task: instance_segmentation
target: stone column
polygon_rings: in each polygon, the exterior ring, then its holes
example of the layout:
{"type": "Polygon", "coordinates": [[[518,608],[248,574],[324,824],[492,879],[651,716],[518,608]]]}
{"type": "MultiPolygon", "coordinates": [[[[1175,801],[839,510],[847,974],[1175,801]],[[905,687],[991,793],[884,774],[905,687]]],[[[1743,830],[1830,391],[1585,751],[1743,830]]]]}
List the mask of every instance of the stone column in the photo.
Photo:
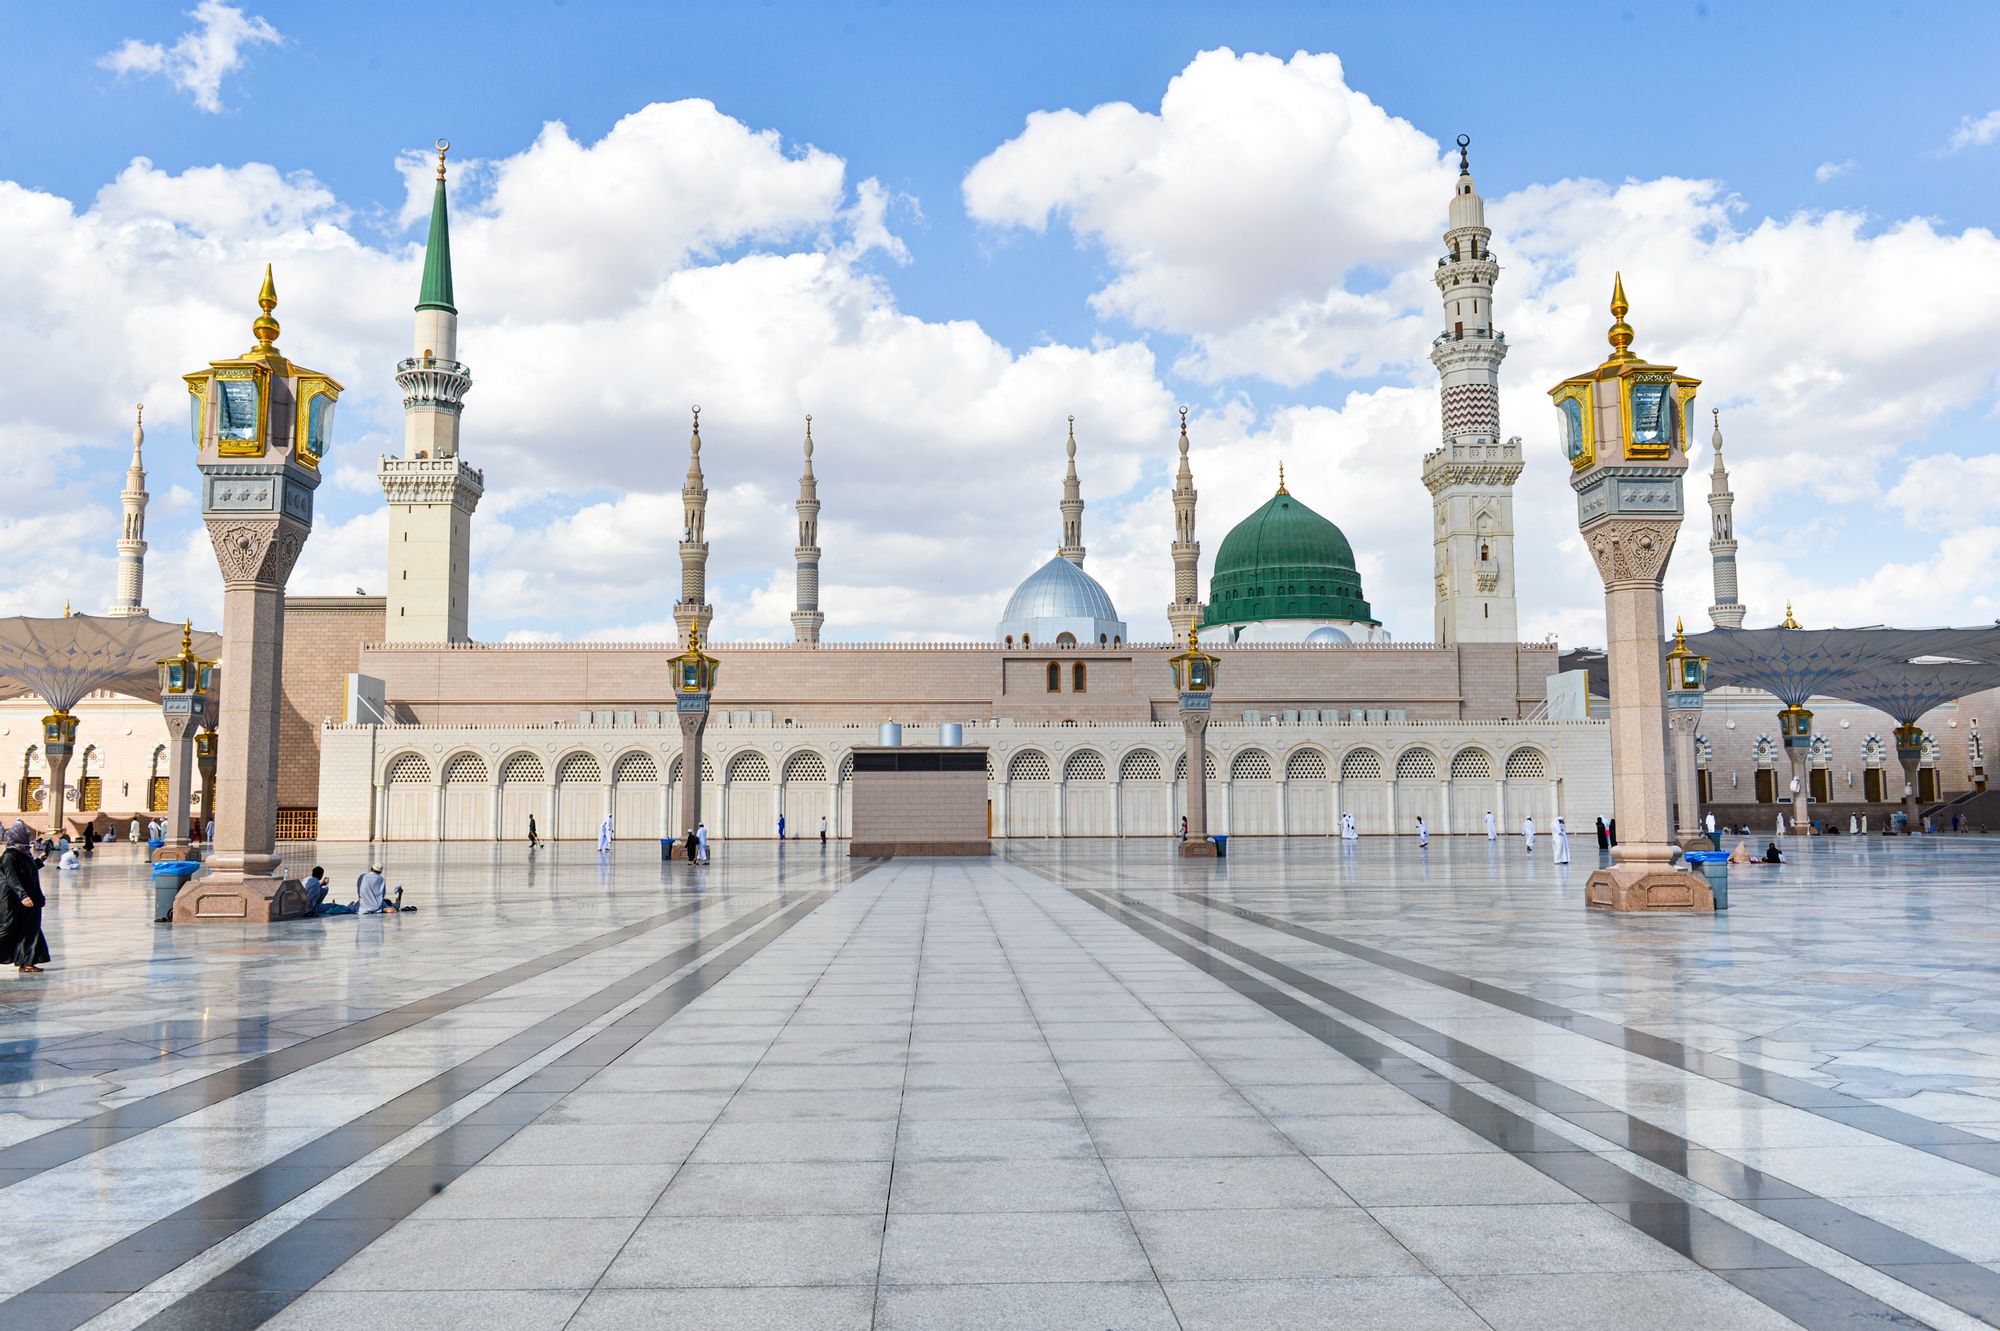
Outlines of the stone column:
{"type": "Polygon", "coordinates": [[[169,789],[163,847],[153,855],[157,861],[185,860],[189,853],[190,831],[189,824],[191,797],[190,779],[193,770],[194,731],[199,719],[196,710],[196,700],[191,695],[167,695],[162,702],[164,719],[169,735],[169,789]]]}
{"type": "Polygon", "coordinates": [[[698,826],[701,820],[703,739],[709,712],[710,695],[705,693],[680,694],[677,700],[677,717],[682,740],[682,754],[680,808],[680,830],[683,837],[698,826]]]}
{"type": "Polygon", "coordinates": [[[223,660],[228,663],[218,706],[218,777],[232,796],[217,807],[215,844],[209,860],[211,887],[226,883],[276,886],[275,826],[283,629],[284,586],[304,543],[306,530],[281,520],[258,523],[210,517],[208,524],[224,579],[223,660]]]}
{"type": "Polygon", "coordinates": [[[1676,841],[1684,849],[1708,849],[1710,845],[1701,815],[1695,739],[1701,718],[1701,706],[1687,707],[1681,701],[1682,694],[1676,690],[1668,716],[1668,726],[1672,737],[1677,821],[1676,841]]]}
{"type": "Polygon", "coordinates": [[[1205,693],[1182,693],[1180,700],[1180,715],[1186,740],[1185,752],[1187,837],[1180,845],[1180,854],[1187,857],[1215,857],[1217,847],[1209,840],[1206,827],[1207,793],[1205,735],[1210,716],[1211,696],[1205,693]]]}
{"type": "Polygon", "coordinates": [[[1896,752],[1905,777],[1906,792],[1902,801],[1909,831],[1915,834],[1921,827],[1918,797],[1924,733],[1918,725],[1898,725],[1894,733],[1896,752]]]}
{"type": "MultiPolygon", "coordinates": [[[[1713,899],[1704,879],[1675,866],[1676,850],[1669,825],[1669,794],[1666,767],[1667,716],[1663,674],[1662,582],[1680,522],[1678,517],[1668,520],[1622,518],[1598,524],[1584,533],[1605,584],[1614,811],[1619,821],[1619,842],[1611,851],[1612,865],[1591,874],[1586,891],[1588,906],[1622,911],[1713,910],[1713,899]]],[[[1691,753],[1685,766],[1693,773],[1691,753]]]]}

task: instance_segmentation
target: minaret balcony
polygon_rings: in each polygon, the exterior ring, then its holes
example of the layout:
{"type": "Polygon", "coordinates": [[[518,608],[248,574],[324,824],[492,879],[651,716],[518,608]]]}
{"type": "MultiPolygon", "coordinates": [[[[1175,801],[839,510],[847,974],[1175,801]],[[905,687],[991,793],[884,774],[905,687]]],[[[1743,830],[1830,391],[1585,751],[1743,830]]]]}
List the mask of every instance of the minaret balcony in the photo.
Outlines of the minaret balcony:
{"type": "Polygon", "coordinates": [[[404,393],[405,411],[423,409],[444,411],[455,414],[462,410],[463,399],[473,383],[469,367],[463,363],[434,357],[412,357],[399,361],[396,368],[397,383],[404,393]]]}

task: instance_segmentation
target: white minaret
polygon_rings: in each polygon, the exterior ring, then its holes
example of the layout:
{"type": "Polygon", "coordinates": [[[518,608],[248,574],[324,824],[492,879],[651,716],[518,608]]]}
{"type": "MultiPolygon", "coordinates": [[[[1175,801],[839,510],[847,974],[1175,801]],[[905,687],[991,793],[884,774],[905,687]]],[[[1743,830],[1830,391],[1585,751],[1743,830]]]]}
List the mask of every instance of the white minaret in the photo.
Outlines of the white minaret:
{"type": "Polygon", "coordinates": [[[117,543],[118,559],[117,597],[108,614],[115,617],[144,616],[143,599],[144,556],[148,548],[144,535],[144,518],[149,496],[146,487],[146,474],[142,463],[143,425],[143,404],[137,407],[133,434],[133,453],[121,499],[123,518],[122,534],[117,543]]]}
{"type": "Polygon", "coordinates": [[[697,628],[703,641],[709,639],[712,608],[706,601],[705,570],[709,547],[705,539],[705,509],[707,493],[700,461],[699,406],[694,406],[690,444],[690,463],[683,486],[684,534],[679,546],[682,569],[681,597],[674,607],[674,617],[682,644],[688,642],[690,627],[697,628]]]}
{"type": "Polygon", "coordinates": [[[1719,409],[1714,409],[1711,443],[1713,455],[1709,501],[1712,517],[1711,551],[1715,602],[1708,611],[1712,624],[1719,628],[1741,629],[1746,615],[1746,607],[1740,603],[1736,562],[1737,543],[1733,531],[1733,496],[1723,458],[1723,439],[1719,424],[1719,409]]]}
{"type": "Polygon", "coordinates": [[[1066,450],[1068,461],[1062,501],[1059,507],[1062,515],[1062,545],[1059,552],[1063,557],[1079,567],[1083,565],[1086,551],[1082,543],[1081,526],[1084,503],[1081,497],[1079,479],[1075,464],[1076,444],[1074,436],[1074,415],[1068,417],[1069,429],[1066,450]]]}
{"type": "Polygon", "coordinates": [[[1180,410],[1179,465],[1173,496],[1175,520],[1175,538],[1171,546],[1174,575],[1174,598],[1167,611],[1171,639],[1177,643],[1185,640],[1190,630],[1199,620],[1204,608],[1199,597],[1198,573],[1200,546],[1196,538],[1196,491],[1192,480],[1186,419],[1188,409],[1183,406],[1180,410]]]}
{"type": "Polygon", "coordinates": [[[814,445],[811,430],[811,416],[807,414],[804,446],[804,464],[796,508],[798,516],[798,544],[795,549],[796,573],[796,608],[791,617],[795,630],[795,643],[803,645],[817,645],[825,616],[819,610],[819,552],[817,525],[820,507],[812,463],[814,445]]]}
{"type": "Polygon", "coordinates": [[[459,428],[464,396],[473,383],[467,366],[456,359],[457,313],[453,297],[445,182],[445,154],[450,144],[440,140],[434,201],[416,317],[412,356],[398,363],[396,379],[404,394],[405,444],[402,457],[382,457],[378,472],[390,513],[386,638],[403,642],[468,641],[470,520],[483,493],[483,474],[465,465],[459,457],[459,428]]]}
{"type": "Polygon", "coordinates": [[[1512,488],[1523,469],[1520,440],[1499,435],[1498,371],[1508,349],[1503,335],[1493,328],[1492,293],[1499,269],[1487,246],[1491,236],[1467,159],[1468,136],[1460,135],[1461,166],[1444,239],[1447,251],[1433,275],[1444,301],[1445,329],[1432,344],[1431,359],[1440,375],[1443,445],[1423,458],[1423,480],[1434,499],[1435,638],[1440,643],[1518,641],[1513,537],[1512,488]]]}

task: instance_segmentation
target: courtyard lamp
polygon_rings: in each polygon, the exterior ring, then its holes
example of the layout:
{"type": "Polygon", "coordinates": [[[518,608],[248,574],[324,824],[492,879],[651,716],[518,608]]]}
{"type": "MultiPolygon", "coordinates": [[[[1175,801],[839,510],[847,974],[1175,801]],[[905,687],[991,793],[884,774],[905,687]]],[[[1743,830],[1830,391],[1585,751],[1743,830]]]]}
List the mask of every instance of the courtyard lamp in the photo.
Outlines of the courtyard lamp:
{"type": "MultiPolygon", "coordinates": [[[[700,825],[702,785],[702,746],[712,692],[719,673],[719,662],[701,650],[699,624],[690,624],[685,649],[670,660],[678,725],[682,735],[681,768],[680,832],[685,833],[700,825]]],[[[674,842],[667,838],[662,845],[663,857],[671,858],[674,842]]]]}
{"type": "Polygon", "coordinates": [[[196,728],[208,722],[216,662],[197,656],[193,650],[191,623],[184,623],[180,652],[156,661],[163,716],[172,742],[169,752],[169,788],[166,831],[157,857],[170,861],[185,859],[189,842],[190,776],[196,728]]]}
{"type": "Polygon", "coordinates": [[[1683,850],[1707,847],[1710,843],[1703,830],[1699,809],[1700,795],[1695,744],[1704,705],[1704,691],[1709,658],[1687,648],[1683,623],[1677,619],[1674,648],[1667,653],[1668,687],[1667,697],[1668,723],[1673,747],[1676,803],[1679,816],[1676,840],[1683,850]]]}
{"type": "Polygon", "coordinates": [[[1192,857],[1215,857],[1219,848],[1206,834],[1206,758],[1205,735],[1212,708],[1212,695],[1219,672],[1219,659],[1200,648],[1197,625],[1189,624],[1187,649],[1171,658],[1169,663],[1178,699],[1178,709],[1185,735],[1186,807],[1187,833],[1180,844],[1180,854],[1192,857]]]}

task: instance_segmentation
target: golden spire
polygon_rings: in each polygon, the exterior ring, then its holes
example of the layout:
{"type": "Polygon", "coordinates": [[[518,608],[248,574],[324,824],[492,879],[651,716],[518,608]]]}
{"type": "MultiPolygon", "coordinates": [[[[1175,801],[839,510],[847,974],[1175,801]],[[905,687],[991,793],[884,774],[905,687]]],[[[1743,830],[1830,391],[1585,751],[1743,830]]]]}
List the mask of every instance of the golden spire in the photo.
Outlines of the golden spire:
{"type": "Polygon", "coordinates": [[[1786,604],[1786,617],[1779,627],[1784,629],[1801,630],[1804,626],[1796,620],[1793,613],[1792,603],[1788,600],[1786,604]]]}
{"type": "Polygon", "coordinates": [[[1198,632],[1198,623],[1191,621],[1189,625],[1188,636],[1188,643],[1190,651],[1199,649],[1198,632]]]}
{"type": "Polygon", "coordinates": [[[1629,349],[1634,337],[1634,330],[1624,319],[1630,308],[1622,286],[1622,272],[1615,274],[1610,310],[1614,317],[1614,322],[1607,334],[1608,341],[1614,349],[1606,363],[1622,363],[1635,361],[1639,358],[1629,349]]]}
{"type": "Polygon", "coordinates": [[[72,617],[71,602],[66,599],[63,615],[65,619],[72,617]]]}
{"type": "Polygon", "coordinates": [[[1685,643],[1684,626],[1683,619],[1677,615],[1676,626],[1676,638],[1675,651],[1686,651],[1685,643]]]}
{"type": "Polygon", "coordinates": [[[1286,486],[1284,474],[1284,465],[1281,460],[1278,465],[1278,470],[1279,476],[1278,483],[1277,494],[1282,495],[1288,495],[1288,490],[1286,486]]]}
{"type": "Polygon", "coordinates": [[[448,140],[440,138],[436,142],[438,161],[436,171],[437,179],[443,181],[446,177],[446,156],[451,146],[448,140]]]}
{"type": "Polygon", "coordinates": [[[254,357],[277,358],[277,350],[275,343],[280,331],[280,325],[271,314],[277,303],[272,267],[267,263],[266,272],[257,302],[262,312],[253,323],[253,333],[257,339],[257,345],[248,355],[254,357]]]}
{"type": "Polygon", "coordinates": [[[191,619],[184,620],[181,650],[183,656],[192,656],[191,632],[191,619]]]}

